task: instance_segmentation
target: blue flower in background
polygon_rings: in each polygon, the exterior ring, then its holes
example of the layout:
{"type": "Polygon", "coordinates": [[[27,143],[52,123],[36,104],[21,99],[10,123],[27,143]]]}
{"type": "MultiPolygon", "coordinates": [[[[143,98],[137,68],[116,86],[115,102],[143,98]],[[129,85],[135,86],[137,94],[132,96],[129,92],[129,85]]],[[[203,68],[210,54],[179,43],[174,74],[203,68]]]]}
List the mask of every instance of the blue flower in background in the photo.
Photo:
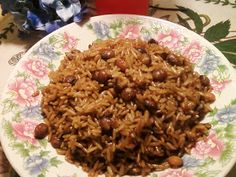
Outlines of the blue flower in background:
{"type": "Polygon", "coordinates": [[[28,107],[21,112],[24,117],[33,118],[42,118],[40,119],[44,118],[41,116],[40,106],[39,105],[35,105],[37,106],[28,107]]]}
{"type": "Polygon", "coordinates": [[[109,36],[109,27],[105,24],[101,22],[96,22],[92,23],[92,26],[95,33],[100,39],[103,39],[109,36]]]}
{"type": "Polygon", "coordinates": [[[61,20],[65,22],[69,20],[71,18],[77,15],[81,12],[82,9],[81,4],[79,0],[68,0],[68,4],[66,5],[65,5],[59,0],[40,0],[40,6],[49,13],[50,9],[51,8],[55,9],[57,14],[61,19],[61,20]]]}
{"type": "Polygon", "coordinates": [[[203,61],[199,67],[202,72],[205,73],[209,73],[215,70],[218,66],[220,61],[220,57],[215,55],[211,50],[207,50],[206,53],[206,55],[204,59],[203,60],[203,61]]]}
{"type": "Polygon", "coordinates": [[[79,0],[39,0],[33,1],[11,0],[5,0],[7,1],[0,0],[0,3],[2,7],[2,14],[4,15],[10,12],[14,16],[14,20],[20,30],[28,32],[32,30],[38,30],[45,31],[49,33],[69,23],[73,22],[80,22],[85,14],[89,12],[87,8],[84,0],[82,4],[79,0]]]}
{"type": "MultiPolygon", "coordinates": [[[[45,26],[44,28],[44,22],[40,19],[46,19],[42,17],[41,17],[37,14],[31,11],[27,11],[27,17],[28,21],[32,27],[33,25],[35,29],[38,30],[44,30],[45,26]]],[[[26,25],[25,27],[27,27],[26,25]]]]}
{"type": "Polygon", "coordinates": [[[47,43],[41,43],[39,47],[33,51],[35,52],[33,53],[37,53],[36,54],[46,58],[49,59],[55,60],[58,59],[58,56],[55,51],[52,45],[50,45],[47,43]]]}
{"type": "Polygon", "coordinates": [[[187,168],[190,167],[195,167],[201,165],[202,161],[193,157],[189,155],[184,155],[182,158],[184,163],[183,163],[185,168],[186,166],[187,168]]]}
{"type": "Polygon", "coordinates": [[[54,21],[45,23],[45,31],[48,33],[50,33],[55,30],[67,24],[61,20],[56,20],[54,21]]]}
{"type": "Polygon", "coordinates": [[[34,155],[29,157],[28,157],[25,163],[25,167],[28,171],[29,169],[30,174],[35,175],[37,175],[38,174],[48,166],[48,160],[38,155],[34,155]]]}
{"type": "Polygon", "coordinates": [[[236,119],[236,105],[231,105],[233,106],[226,107],[222,109],[221,109],[217,112],[216,117],[219,121],[219,122],[224,123],[229,123],[236,119]]]}

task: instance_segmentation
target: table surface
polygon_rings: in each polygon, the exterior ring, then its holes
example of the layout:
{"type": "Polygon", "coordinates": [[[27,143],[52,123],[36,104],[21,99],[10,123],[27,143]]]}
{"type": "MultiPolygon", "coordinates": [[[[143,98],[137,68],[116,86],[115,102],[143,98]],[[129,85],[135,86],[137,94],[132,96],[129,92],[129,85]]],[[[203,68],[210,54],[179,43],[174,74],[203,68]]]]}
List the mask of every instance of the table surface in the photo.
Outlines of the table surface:
{"type": "MultiPolygon", "coordinates": [[[[200,25],[204,30],[199,34],[201,35],[217,46],[222,46],[226,41],[229,45],[229,49],[225,50],[220,47],[221,51],[232,64],[232,65],[236,64],[236,1],[234,0],[173,0],[169,1],[165,0],[151,0],[149,8],[149,16],[165,19],[182,25],[194,31],[200,25]],[[202,22],[202,27],[195,19],[200,18],[202,22]]],[[[9,75],[24,53],[26,51],[36,42],[41,38],[39,36],[31,38],[19,38],[17,29],[13,22],[12,16],[8,15],[4,17],[0,16],[0,52],[1,56],[0,63],[1,70],[0,83],[0,94],[9,75]]],[[[6,158],[0,145],[0,177],[14,177],[18,176],[11,167],[6,158]]],[[[236,177],[236,165],[235,165],[226,177],[236,177]]]]}

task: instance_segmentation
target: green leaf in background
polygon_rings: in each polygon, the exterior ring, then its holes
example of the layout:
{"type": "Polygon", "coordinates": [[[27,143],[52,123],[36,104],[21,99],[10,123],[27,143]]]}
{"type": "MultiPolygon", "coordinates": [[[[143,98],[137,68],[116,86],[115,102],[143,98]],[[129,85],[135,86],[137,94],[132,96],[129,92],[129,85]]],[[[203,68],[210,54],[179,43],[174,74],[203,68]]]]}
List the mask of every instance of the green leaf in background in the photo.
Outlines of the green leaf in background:
{"type": "Polygon", "coordinates": [[[192,19],[194,23],[195,27],[195,31],[199,34],[203,31],[203,22],[199,15],[199,14],[188,8],[183,7],[181,6],[177,6],[182,13],[183,13],[192,19]]]}
{"type": "Polygon", "coordinates": [[[149,15],[152,16],[156,13],[157,9],[159,6],[159,4],[158,4],[154,6],[149,6],[149,15]]]}
{"type": "Polygon", "coordinates": [[[225,56],[231,63],[236,64],[236,39],[231,39],[233,40],[229,40],[217,43],[215,45],[225,56]]]}
{"type": "Polygon", "coordinates": [[[231,25],[229,20],[228,20],[224,22],[220,22],[215,25],[210,27],[205,33],[204,37],[209,41],[212,42],[217,41],[226,37],[229,33],[230,25],[231,25]]]}
{"type": "Polygon", "coordinates": [[[192,30],[189,24],[186,19],[182,18],[178,13],[177,16],[177,17],[179,21],[178,23],[183,26],[191,30],[192,30]]]}
{"type": "MultiPolygon", "coordinates": [[[[234,3],[229,1],[230,0],[201,0],[206,2],[204,3],[213,3],[217,5],[217,4],[221,4],[223,6],[230,5],[233,7],[231,8],[236,8],[236,0],[234,3]]],[[[198,1],[202,1],[200,0],[195,0],[198,1]]]]}
{"type": "Polygon", "coordinates": [[[233,152],[233,147],[231,143],[229,142],[228,141],[225,145],[224,151],[222,153],[220,157],[220,161],[223,167],[229,160],[230,160],[233,152]]]}

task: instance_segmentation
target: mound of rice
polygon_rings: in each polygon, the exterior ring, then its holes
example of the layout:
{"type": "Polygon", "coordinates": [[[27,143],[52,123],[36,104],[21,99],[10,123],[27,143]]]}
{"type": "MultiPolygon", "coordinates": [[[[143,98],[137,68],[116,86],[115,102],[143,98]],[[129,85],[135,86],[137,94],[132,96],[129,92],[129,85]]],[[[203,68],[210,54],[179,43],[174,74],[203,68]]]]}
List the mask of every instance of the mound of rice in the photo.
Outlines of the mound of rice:
{"type": "Polygon", "coordinates": [[[166,48],[159,46],[153,39],[148,42],[139,40],[121,39],[111,39],[91,44],[88,50],[82,52],[74,50],[67,54],[57,70],[50,73],[50,83],[44,88],[41,106],[45,122],[49,128],[49,134],[48,139],[59,154],[63,154],[68,161],[82,167],[91,176],[96,176],[101,173],[107,176],[124,175],[146,175],[153,171],[162,170],[170,167],[177,168],[182,165],[181,155],[189,152],[196,142],[204,138],[211,126],[209,124],[200,122],[211,109],[209,105],[215,100],[209,80],[206,76],[199,74],[193,70],[193,66],[186,58],[173,53],[166,48]]]}

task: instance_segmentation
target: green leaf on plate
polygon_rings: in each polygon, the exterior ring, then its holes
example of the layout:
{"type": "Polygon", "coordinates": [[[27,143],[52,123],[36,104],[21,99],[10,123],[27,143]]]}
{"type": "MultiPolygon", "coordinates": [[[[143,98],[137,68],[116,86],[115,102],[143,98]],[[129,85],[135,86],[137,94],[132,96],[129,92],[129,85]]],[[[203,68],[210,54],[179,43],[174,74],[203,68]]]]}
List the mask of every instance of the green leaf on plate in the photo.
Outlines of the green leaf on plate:
{"type": "Polygon", "coordinates": [[[231,63],[236,64],[236,39],[231,39],[233,40],[228,40],[221,42],[215,44],[215,45],[225,56],[231,63]]]}
{"type": "Polygon", "coordinates": [[[26,146],[22,143],[14,143],[12,146],[13,149],[19,152],[19,154],[23,157],[28,157],[29,155],[29,150],[24,147],[26,146]]]}
{"type": "Polygon", "coordinates": [[[218,110],[215,106],[213,109],[209,114],[211,116],[215,116],[218,111],[218,110]]]}
{"type": "Polygon", "coordinates": [[[224,128],[220,127],[214,129],[216,133],[218,136],[218,137],[223,138],[224,136],[224,128]]]}
{"type": "Polygon", "coordinates": [[[42,90],[44,87],[45,86],[41,83],[39,79],[35,79],[35,83],[38,90],[42,90]]]}
{"type": "Polygon", "coordinates": [[[234,100],[231,100],[231,105],[235,105],[236,103],[236,99],[232,99],[234,100]]]}
{"type": "Polygon", "coordinates": [[[196,171],[197,176],[200,177],[207,177],[207,172],[198,171],[197,173],[196,171]]]}
{"type": "Polygon", "coordinates": [[[142,21],[139,20],[134,18],[135,19],[130,19],[125,22],[126,25],[133,25],[142,24],[142,21]]]}
{"type": "Polygon", "coordinates": [[[118,20],[116,21],[112,23],[111,23],[109,27],[112,29],[116,30],[117,29],[122,28],[123,24],[124,23],[120,20],[118,20]]]}
{"type": "Polygon", "coordinates": [[[234,130],[234,126],[235,125],[229,124],[225,127],[225,131],[229,133],[232,133],[234,130]]]}
{"type": "Polygon", "coordinates": [[[23,77],[25,79],[29,77],[29,75],[25,72],[21,72],[17,71],[17,73],[16,77],[23,77]]]}
{"type": "Polygon", "coordinates": [[[49,38],[49,44],[52,44],[56,42],[57,40],[57,39],[54,35],[50,37],[49,38]]]}
{"type": "Polygon", "coordinates": [[[234,139],[236,137],[234,129],[234,125],[230,124],[229,124],[225,127],[224,131],[225,129],[225,133],[224,137],[228,139],[234,139]]]}
{"type": "Polygon", "coordinates": [[[54,70],[55,66],[53,63],[54,62],[50,62],[48,63],[48,67],[52,72],[54,70]]]}
{"type": "Polygon", "coordinates": [[[224,22],[220,22],[215,25],[210,27],[211,28],[208,28],[204,35],[204,36],[208,41],[212,42],[217,41],[226,37],[229,33],[230,25],[230,21],[228,20],[224,22]]]}
{"type": "Polygon", "coordinates": [[[43,147],[45,148],[47,145],[48,141],[45,139],[42,139],[38,140],[39,144],[43,147]]]}
{"type": "Polygon", "coordinates": [[[177,17],[179,21],[178,23],[183,26],[191,30],[192,30],[192,29],[186,19],[182,18],[178,13],[177,16],[177,17]]]}
{"type": "Polygon", "coordinates": [[[12,121],[19,122],[22,120],[21,116],[21,112],[16,112],[12,119],[12,121]]]}
{"type": "Polygon", "coordinates": [[[230,159],[231,159],[233,151],[233,144],[232,146],[231,142],[227,142],[225,145],[225,147],[222,153],[221,152],[220,161],[223,167],[230,159]]]}
{"type": "Polygon", "coordinates": [[[221,170],[207,171],[209,170],[205,171],[201,170],[203,171],[198,171],[197,174],[198,177],[215,177],[220,171],[221,170]]]}
{"type": "Polygon", "coordinates": [[[210,157],[209,157],[205,159],[204,158],[204,162],[201,166],[202,168],[214,163],[215,163],[215,160],[210,157]]]}
{"type": "Polygon", "coordinates": [[[93,29],[93,27],[91,23],[87,25],[87,28],[91,30],[93,29]]]}
{"type": "Polygon", "coordinates": [[[18,106],[17,104],[12,101],[12,99],[8,99],[8,98],[4,100],[3,101],[3,105],[2,114],[6,114],[6,113],[10,112],[18,106]]]}
{"type": "Polygon", "coordinates": [[[151,174],[151,177],[158,177],[158,175],[156,174],[151,174]]]}
{"type": "Polygon", "coordinates": [[[40,151],[40,155],[41,157],[46,156],[51,152],[49,151],[40,151]]]}
{"type": "Polygon", "coordinates": [[[36,177],[45,177],[45,175],[43,174],[41,174],[36,177]]]}
{"type": "Polygon", "coordinates": [[[203,22],[199,15],[199,14],[188,8],[183,7],[181,6],[177,6],[182,13],[183,13],[192,19],[194,23],[195,27],[195,31],[199,34],[203,31],[203,22]]]}
{"type": "Polygon", "coordinates": [[[59,55],[63,55],[63,53],[59,51],[54,52],[57,54],[55,55],[61,56],[59,55]]]}
{"type": "Polygon", "coordinates": [[[56,167],[63,162],[61,162],[61,161],[56,158],[58,157],[52,157],[54,158],[50,159],[50,163],[51,165],[56,167]]]}
{"type": "Polygon", "coordinates": [[[218,69],[221,73],[223,73],[228,69],[226,65],[220,65],[219,64],[218,69]]]}
{"type": "Polygon", "coordinates": [[[5,121],[3,128],[6,134],[9,139],[14,139],[13,131],[12,124],[11,123],[7,121],[6,123],[5,121]]]}
{"type": "Polygon", "coordinates": [[[209,123],[213,126],[216,126],[217,125],[219,121],[214,119],[209,123]]]}

